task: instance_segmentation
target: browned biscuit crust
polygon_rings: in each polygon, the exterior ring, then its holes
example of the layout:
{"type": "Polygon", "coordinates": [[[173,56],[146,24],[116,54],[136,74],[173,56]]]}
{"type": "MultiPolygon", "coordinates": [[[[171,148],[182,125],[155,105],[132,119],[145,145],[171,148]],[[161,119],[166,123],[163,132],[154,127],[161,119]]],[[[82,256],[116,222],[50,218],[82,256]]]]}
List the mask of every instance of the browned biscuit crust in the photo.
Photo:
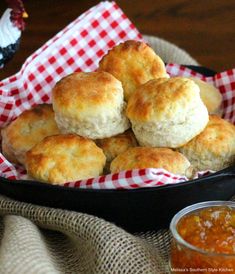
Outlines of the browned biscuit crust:
{"type": "Polygon", "coordinates": [[[200,171],[205,170],[212,170],[217,171],[229,166],[235,162],[235,126],[227,121],[215,115],[210,115],[208,124],[204,131],[202,132],[185,145],[179,148],[179,151],[185,155],[191,162],[195,169],[200,171]]]}
{"type": "Polygon", "coordinates": [[[108,138],[101,139],[97,141],[97,145],[103,150],[105,155],[106,155],[107,162],[111,162],[116,156],[128,149],[128,148],[138,146],[137,141],[132,131],[130,130],[112,137],[108,138]]]}
{"type": "Polygon", "coordinates": [[[108,72],[115,76],[119,80],[121,81],[124,89],[124,94],[125,100],[128,100],[131,95],[136,89],[140,85],[147,82],[151,79],[162,77],[167,77],[167,75],[164,63],[158,55],[156,55],[152,48],[146,44],[147,43],[131,40],[130,40],[116,46],[109,51],[102,59],[99,64],[99,70],[108,72]]]}
{"type": "Polygon", "coordinates": [[[39,143],[44,137],[60,133],[55,121],[54,116],[54,112],[51,105],[45,104],[41,104],[23,112],[20,116],[9,125],[1,131],[2,137],[2,150],[5,157],[11,162],[24,164],[25,154],[28,150],[32,148],[35,144],[39,143]]]}
{"type": "Polygon", "coordinates": [[[187,176],[191,177],[192,170],[189,162],[186,157],[182,154],[167,148],[159,148],[137,147],[133,147],[135,148],[130,148],[123,153],[119,154],[111,163],[110,169],[112,173],[119,172],[123,170],[139,169],[146,168],[162,168],[168,171],[173,173],[187,176]]]}
{"type": "Polygon", "coordinates": [[[123,98],[123,89],[120,81],[110,74],[106,72],[80,72],[78,73],[74,73],[60,80],[55,86],[52,91],[52,98],[53,108],[55,112],[55,118],[59,128],[64,133],[74,133],[87,138],[98,139],[109,137],[123,132],[129,128],[129,123],[124,114],[125,104],[123,98]]]}
{"type": "Polygon", "coordinates": [[[29,176],[43,182],[47,182],[53,184],[61,184],[68,182],[80,180],[95,177],[101,174],[106,160],[103,152],[93,141],[77,135],[69,134],[67,135],[56,135],[44,138],[43,140],[26,153],[26,168],[29,176]]]}
{"type": "Polygon", "coordinates": [[[200,92],[199,88],[192,80],[181,77],[177,77],[173,78],[160,78],[148,81],[148,82],[138,87],[135,93],[129,99],[126,111],[127,117],[131,120],[132,128],[138,141],[141,146],[162,147],[167,147],[176,148],[185,144],[201,132],[206,126],[208,122],[208,112],[200,97],[200,92]]]}

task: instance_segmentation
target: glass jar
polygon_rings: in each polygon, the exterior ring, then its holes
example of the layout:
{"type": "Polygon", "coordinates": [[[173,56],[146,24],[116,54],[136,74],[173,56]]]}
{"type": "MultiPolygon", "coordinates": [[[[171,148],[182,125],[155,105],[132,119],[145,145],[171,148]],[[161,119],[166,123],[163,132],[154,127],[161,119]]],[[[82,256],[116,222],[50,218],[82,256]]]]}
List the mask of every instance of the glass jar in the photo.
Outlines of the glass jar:
{"type": "Polygon", "coordinates": [[[235,202],[225,201],[210,201],[195,204],[187,207],[177,213],[173,218],[170,225],[170,230],[172,235],[172,239],[170,259],[170,265],[171,273],[176,274],[181,273],[208,274],[212,273],[231,274],[235,274],[235,202]]]}

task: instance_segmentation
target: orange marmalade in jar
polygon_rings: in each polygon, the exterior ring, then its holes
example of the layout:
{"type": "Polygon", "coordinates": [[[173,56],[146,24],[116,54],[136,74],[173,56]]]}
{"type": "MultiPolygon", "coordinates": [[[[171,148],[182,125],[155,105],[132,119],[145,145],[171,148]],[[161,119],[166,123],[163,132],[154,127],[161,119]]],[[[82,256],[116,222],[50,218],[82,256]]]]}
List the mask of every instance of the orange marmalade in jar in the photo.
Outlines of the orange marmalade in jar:
{"type": "Polygon", "coordinates": [[[215,201],[211,202],[199,203],[185,208],[175,215],[170,224],[170,229],[173,237],[172,241],[170,263],[171,272],[176,274],[181,273],[208,274],[212,273],[229,274],[235,274],[235,202],[215,201]]]}

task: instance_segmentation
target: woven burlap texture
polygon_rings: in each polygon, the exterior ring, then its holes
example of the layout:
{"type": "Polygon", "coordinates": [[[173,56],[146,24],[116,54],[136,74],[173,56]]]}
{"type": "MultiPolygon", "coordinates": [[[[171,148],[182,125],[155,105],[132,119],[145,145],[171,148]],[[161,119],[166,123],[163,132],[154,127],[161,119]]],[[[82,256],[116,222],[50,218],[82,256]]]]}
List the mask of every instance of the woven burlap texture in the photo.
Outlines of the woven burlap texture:
{"type": "MultiPolygon", "coordinates": [[[[154,232],[144,232],[137,235],[131,235],[120,228],[99,218],[76,212],[43,207],[11,200],[11,199],[0,195],[0,274],[40,274],[49,273],[54,274],[65,273],[100,274],[104,273],[113,274],[135,274],[168,273],[168,268],[169,232],[165,230],[154,232]]],[[[196,65],[197,63],[193,58],[184,51],[172,44],[159,38],[144,36],[145,39],[166,62],[171,62],[196,65]]]]}

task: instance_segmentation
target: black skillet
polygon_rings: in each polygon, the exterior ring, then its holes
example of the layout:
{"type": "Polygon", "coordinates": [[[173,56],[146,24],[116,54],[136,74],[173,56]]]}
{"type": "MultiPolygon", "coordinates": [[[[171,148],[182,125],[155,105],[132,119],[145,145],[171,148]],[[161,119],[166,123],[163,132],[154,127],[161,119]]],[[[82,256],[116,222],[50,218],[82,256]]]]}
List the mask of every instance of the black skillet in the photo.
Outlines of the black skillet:
{"type": "MultiPolygon", "coordinates": [[[[145,188],[130,190],[89,190],[75,188],[71,188],[40,183],[35,181],[23,181],[25,180],[11,181],[0,177],[0,193],[14,199],[39,205],[72,210],[86,213],[98,216],[114,223],[131,232],[154,230],[161,228],[168,227],[170,221],[174,214],[186,206],[199,202],[211,200],[227,200],[235,194],[235,165],[213,174],[194,180],[173,185],[168,185],[159,187],[145,188]]],[[[212,76],[214,72],[206,68],[191,66],[190,68],[207,76],[212,76]]]]}

